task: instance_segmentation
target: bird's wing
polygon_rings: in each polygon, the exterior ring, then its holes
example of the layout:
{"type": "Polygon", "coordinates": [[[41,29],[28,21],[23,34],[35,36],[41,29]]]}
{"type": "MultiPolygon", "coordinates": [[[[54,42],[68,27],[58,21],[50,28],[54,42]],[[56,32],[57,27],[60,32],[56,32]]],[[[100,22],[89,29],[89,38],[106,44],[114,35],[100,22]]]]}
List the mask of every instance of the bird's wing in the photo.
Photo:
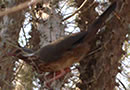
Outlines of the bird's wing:
{"type": "MultiPolygon", "coordinates": [[[[39,57],[41,61],[48,63],[58,61],[56,60],[60,60],[60,59],[65,53],[70,51],[74,49],[79,45],[85,42],[88,42],[94,39],[98,30],[99,29],[101,28],[106,20],[112,12],[114,9],[115,11],[116,3],[115,1],[114,3],[112,3],[108,9],[97,19],[89,26],[88,25],[88,30],[86,31],[81,32],[74,34],[71,35],[66,37],[65,38],[54,43],[48,45],[44,47],[43,47],[36,52],[35,52],[34,56],[39,57]]],[[[24,51],[28,51],[26,48],[24,51]]],[[[29,50],[29,54],[31,52],[33,52],[29,50]]],[[[31,55],[33,56],[32,53],[31,55]]],[[[82,48],[84,48],[83,46],[82,48]]]]}
{"type": "Polygon", "coordinates": [[[116,2],[112,3],[104,13],[97,18],[99,19],[97,19],[90,25],[89,25],[87,30],[85,31],[74,34],[67,37],[55,44],[53,44],[57,46],[57,48],[61,48],[62,50],[66,49],[64,50],[68,50],[75,47],[76,45],[82,43],[82,40],[83,42],[84,38],[86,38],[85,41],[86,42],[88,42],[95,38],[96,34],[101,27],[102,27],[106,20],[112,12],[113,11],[115,10],[116,6],[116,2]]]}
{"type": "MultiPolygon", "coordinates": [[[[65,55],[63,54],[65,53],[72,50],[74,48],[80,44],[82,44],[82,42],[88,42],[94,39],[98,30],[99,29],[101,28],[106,20],[112,12],[114,9],[115,11],[116,6],[116,2],[115,2],[113,3],[112,3],[106,11],[97,19],[89,26],[87,31],[79,32],[80,33],[73,34],[69,36],[67,36],[67,37],[52,44],[50,44],[40,49],[36,54],[37,55],[45,62],[54,62],[58,60],[60,60],[61,56],[65,55]]],[[[84,48],[83,46],[82,48],[84,48]]]]}

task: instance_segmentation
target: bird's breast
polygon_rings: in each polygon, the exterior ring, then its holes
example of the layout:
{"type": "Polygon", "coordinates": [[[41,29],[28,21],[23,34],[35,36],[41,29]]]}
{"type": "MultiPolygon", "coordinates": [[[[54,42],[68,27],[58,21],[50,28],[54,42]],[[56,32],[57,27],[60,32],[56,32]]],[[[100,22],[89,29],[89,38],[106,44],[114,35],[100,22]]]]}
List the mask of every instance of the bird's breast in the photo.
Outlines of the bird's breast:
{"type": "MultiPolygon", "coordinates": [[[[38,65],[40,71],[47,72],[52,72],[61,70],[71,66],[73,63],[76,63],[83,59],[85,56],[85,54],[86,56],[89,51],[89,48],[84,46],[86,46],[86,44],[82,44],[82,46],[79,45],[78,47],[73,49],[74,50],[68,51],[66,51],[59,59],[54,62],[50,62],[42,63],[38,65]]],[[[53,58],[52,59],[53,61],[53,58]]]]}

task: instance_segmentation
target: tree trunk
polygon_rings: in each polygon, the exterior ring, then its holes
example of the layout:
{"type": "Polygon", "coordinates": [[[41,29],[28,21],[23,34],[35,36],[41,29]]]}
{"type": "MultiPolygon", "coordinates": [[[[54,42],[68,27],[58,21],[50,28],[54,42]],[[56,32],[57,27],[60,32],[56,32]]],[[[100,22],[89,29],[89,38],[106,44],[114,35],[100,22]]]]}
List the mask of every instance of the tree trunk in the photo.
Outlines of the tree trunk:
{"type": "MultiPolygon", "coordinates": [[[[117,12],[120,17],[120,20],[114,13],[114,16],[108,21],[103,29],[101,29],[101,31],[93,42],[91,46],[92,46],[90,54],[86,56],[86,58],[80,62],[80,66],[79,68],[80,74],[80,78],[82,82],[77,84],[78,87],[82,90],[114,90],[115,86],[117,85],[116,80],[116,76],[119,71],[121,71],[117,68],[120,67],[120,63],[119,62],[122,56],[123,54],[124,56],[124,52],[122,49],[123,43],[126,39],[126,35],[128,32],[128,26],[127,22],[129,22],[128,16],[130,16],[128,13],[130,8],[125,2],[121,2],[121,0],[119,0],[118,3],[118,4],[117,12]],[[122,7],[118,6],[125,3],[125,7],[123,7],[121,11],[122,12],[119,12],[120,8],[122,7]],[[121,22],[127,19],[128,21],[121,22]]],[[[80,21],[79,26],[79,27],[83,25],[84,27],[85,25],[85,21],[88,21],[89,24],[91,24],[90,21],[94,20],[93,18],[98,14],[95,14],[95,10],[93,13],[93,11],[95,7],[93,7],[91,8],[85,12],[82,13],[82,10],[79,16],[80,17],[82,21],[80,21]]],[[[81,1],[84,1],[82,0],[81,0],[76,4],[80,4],[81,1]]],[[[84,6],[84,9],[88,7],[87,3],[85,8],[84,6]]],[[[86,27],[82,28],[80,29],[83,30],[86,28],[86,27]]],[[[90,4],[92,3],[88,1],[89,5],[90,4]]],[[[93,6],[96,6],[96,2],[95,5],[93,6]]],[[[130,3],[129,1],[128,3],[130,3]]]]}

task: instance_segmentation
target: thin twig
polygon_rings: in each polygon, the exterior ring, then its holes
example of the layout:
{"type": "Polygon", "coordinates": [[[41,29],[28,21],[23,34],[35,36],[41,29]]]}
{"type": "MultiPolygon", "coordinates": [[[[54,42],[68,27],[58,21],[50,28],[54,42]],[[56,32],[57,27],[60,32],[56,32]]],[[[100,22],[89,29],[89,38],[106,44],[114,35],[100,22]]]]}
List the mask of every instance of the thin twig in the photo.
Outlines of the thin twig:
{"type": "Polygon", "coordinates": [[[116,78],[123,87],[125,90],[127,90],[127,89],[120,79],[116,78]]]}
{"type": "Polygon", "coordinates": [[[15,77],[17,77],[21,70],[24,64],[24,62],[22,62],[22,63],[19,67],[15,75],[15,77]]]}
{"type": "Polygon", "coordinates": [[[61,7],[59,11],[61,11],[64,7],[69,1],[70,0],[66,0],[65,2],[64,0],[64,3],[62,7],[61,7]]]}
{"type": "Polygon", "coordinates": [[[5,41],[7,44],[12,46],[18,49],[22,50],[19,46],[15,45],[15,43],[14,42],[7,39],[5,39],[5,41]]]}
{"type": "Polygon", "coordinates": [[[3,15],[8,15],[8,14],[16,12],[26,8],[29,6],[36,4],[42,0],[30,0],[32,1],[27,1],[18,5],[11,8],[7,8],[3,11],[0,11],[0,17],[5,16],[3,15]]]}
{"type": "Polygon", "coordinates": [[[28,37],[27,39],[26,33],[23,27],[22,26],[23,35],[25,38],[26,44],[28,39],[28,37]]]}
{"type": "Polygon", "coordinates": [[[62,20],[63,21],[64,21],[70,18],[80,11],[86,3],[88,0],[85,0],[77,10],[71,15],[62,20]]]}
{"type": "Polygon", "coordinates": [[[15,76],[12,80],[13,82],[15,79],[15,77],[17,77],[21,70],[24,64],[23,61],[20,66],[17,68],[15,76]]]}

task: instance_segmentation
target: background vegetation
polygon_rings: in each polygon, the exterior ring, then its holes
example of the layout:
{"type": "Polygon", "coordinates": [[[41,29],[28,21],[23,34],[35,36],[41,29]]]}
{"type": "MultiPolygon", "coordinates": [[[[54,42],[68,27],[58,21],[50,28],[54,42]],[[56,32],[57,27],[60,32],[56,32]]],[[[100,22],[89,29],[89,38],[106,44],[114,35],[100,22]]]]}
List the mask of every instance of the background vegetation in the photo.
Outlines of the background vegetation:
{"type": "MultiPolygon", "coordinates": [[[[129,83],[130,79],[130,58],[129,60],[130,50],[129,39],[130,33],[130,0],[70,0],[32,0],[28,1],[22,0],[1,0],[0,3],[0,90],[44,90],[48,89],[53,88],[53,90],[130,90],[130,85],[129,83]],[[42,78],[42,82],[39,76],[32,68],[32,67],[21,60],[8,54],[18,47],[18,43],[22,47],[26,47],[31,49],[35,51],[41,47],[46,45],[56,40],[60,37],[64,37],[66,35],[85,30],[87,30],[87,26],[93,22],[97,16],[98,17],[113,1],[117,1],[118,3],[116,10],[109,20],[105,24],[105,26],[101,28],[91,49],[91,53],[88,55],[79,63],[74,64],[71,68],[71,72],[66,75],[60,79],[52,83],[50,87],[47,87],[45,84],[46,78],[42,78]]],[[[43,76],[48,73],[44,71],[43,76]]]]}

